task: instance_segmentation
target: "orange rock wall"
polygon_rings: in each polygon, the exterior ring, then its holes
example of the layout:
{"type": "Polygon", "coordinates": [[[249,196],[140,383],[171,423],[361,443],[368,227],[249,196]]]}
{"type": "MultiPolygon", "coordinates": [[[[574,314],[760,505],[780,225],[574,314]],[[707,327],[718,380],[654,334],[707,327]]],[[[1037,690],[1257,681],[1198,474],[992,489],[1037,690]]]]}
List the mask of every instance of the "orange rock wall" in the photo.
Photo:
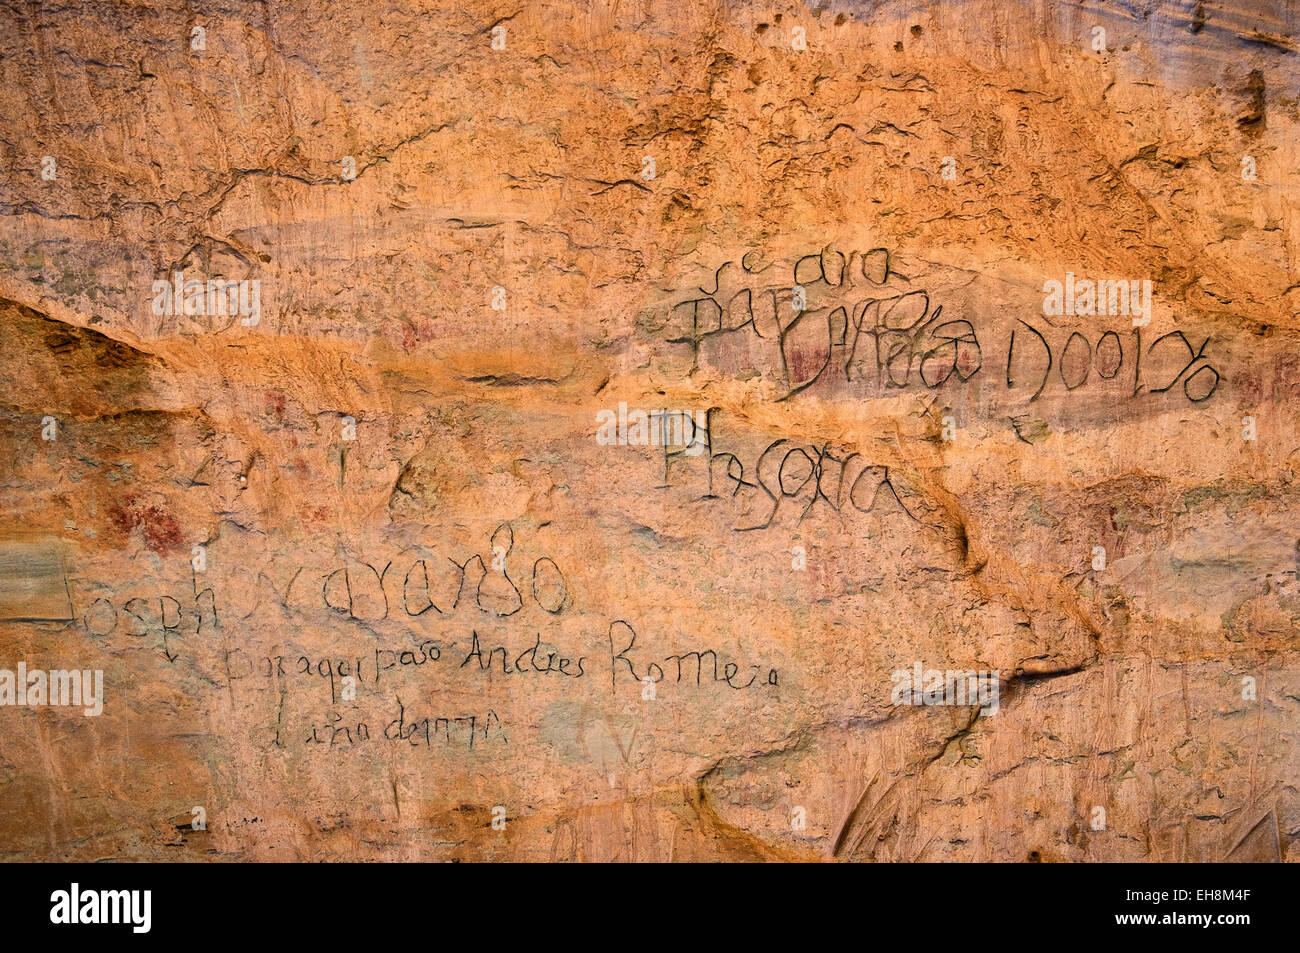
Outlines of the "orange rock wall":
{"type": "Polygon", "coordinates": [[[184,11],[154,2],[0,9],[0,668],[16,674],[0,716],[0,856],[13,860],[1296,860],[1300,855],[1299,519],[1300,253],[1297,20],[1294,3],[837,2],[339,3],[280,1],[184,11]],[[103,673],[102,711],[17,702],[18,666],[103,673]],[[929,684],[928,670],[976,673],[972,699],[929,684]]]}

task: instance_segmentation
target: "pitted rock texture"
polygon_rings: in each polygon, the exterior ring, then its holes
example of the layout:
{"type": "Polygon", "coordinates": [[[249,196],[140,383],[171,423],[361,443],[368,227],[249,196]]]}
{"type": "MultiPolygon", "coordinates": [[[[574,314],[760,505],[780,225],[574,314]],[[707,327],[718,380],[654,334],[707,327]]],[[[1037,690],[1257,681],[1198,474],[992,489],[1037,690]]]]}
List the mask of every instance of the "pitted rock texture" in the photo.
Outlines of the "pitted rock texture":
{"type": "Polygon", "coordinates": [[[11,860],[1300,860],[1300,492],[1300,120],[1296,8],[1268,2],[730,2],[286,3],[15,5],[0,10],[0,669],[103,671],[103,707],[0,704],[0,857],[11,860]],[[985,673],[986,702],[899,692],[917,669],[985,673]]]}

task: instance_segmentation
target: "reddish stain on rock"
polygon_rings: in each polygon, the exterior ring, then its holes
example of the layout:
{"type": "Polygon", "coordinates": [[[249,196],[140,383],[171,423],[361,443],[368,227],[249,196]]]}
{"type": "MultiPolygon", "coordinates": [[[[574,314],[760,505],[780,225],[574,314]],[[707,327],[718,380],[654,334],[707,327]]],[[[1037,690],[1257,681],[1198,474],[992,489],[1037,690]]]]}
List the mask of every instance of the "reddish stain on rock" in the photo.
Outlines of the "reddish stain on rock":
{"type": "Polygon", "coordinates": [[[275,390],[266,390],[264,393],[264,399],[266,403],[266,412],[273,414],[278,418],[283,418],[286,405],[286,400],[285,396],[282,392],[275,390]]]}
{"type": "Polygon", "coordinates": [[[138,528],[141,532],[146,545],[152,552],[161,553],[177,549],[183,544],[183,538],[179,524],[173,515],[162,506],[143,500],[136,494],[128,494],[121,505],[112,505],[107,512],[108,518],[122,537],[128,537],[138,528]]]}

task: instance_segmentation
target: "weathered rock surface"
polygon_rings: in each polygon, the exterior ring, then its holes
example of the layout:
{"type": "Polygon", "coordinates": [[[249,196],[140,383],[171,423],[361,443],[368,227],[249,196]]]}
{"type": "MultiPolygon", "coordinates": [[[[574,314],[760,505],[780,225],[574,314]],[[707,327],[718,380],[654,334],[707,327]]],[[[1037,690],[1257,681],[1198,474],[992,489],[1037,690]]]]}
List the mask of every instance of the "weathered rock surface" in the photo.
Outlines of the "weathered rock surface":
{"type": "Polygon", "coordinates": [[[0,705],[0,855],[8,859],[409,859],[1300,860],[1300,493],[1300,120],[1296,7],[1257,0],[1117,4],[988,2],[356,4],[286,1],[183,9],[150,2],[0,9],[0,507],[0,668],[103,670],[103,707],[0,705]],[[903,704],[900,675],[918,667],[988,673],[996,704],[903,704]],[[1045,282],[1151,282],[1149,314],[1122,313],[1118,296],[1045,314],[1045,282]],[[672,445],[637,445],[637,410],[691,413],[654,418],[672,445]],[[220,302],[184,282],[242,281],[220,302]]]}

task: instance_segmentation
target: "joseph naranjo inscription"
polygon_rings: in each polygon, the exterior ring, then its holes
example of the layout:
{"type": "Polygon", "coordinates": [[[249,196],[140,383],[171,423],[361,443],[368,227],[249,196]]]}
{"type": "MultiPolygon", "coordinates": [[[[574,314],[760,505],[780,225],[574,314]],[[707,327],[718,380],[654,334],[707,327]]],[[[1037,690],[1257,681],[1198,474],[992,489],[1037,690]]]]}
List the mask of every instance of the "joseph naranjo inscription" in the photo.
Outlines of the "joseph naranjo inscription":
{"type": "Polygon", "coordinates": [[[485,538],[489,551],[441,555],[430,547],[408,548],[385,560],[362,557],[304,562],[272,579],[265,569],[257,573],[284,618],[271,644],[258,632],[270,606],[240,614],[226,603],[228,553],[218,542],[207,545],[202,572],[191,566],[194,612],[172,595],[94,600],[78,622],[86,636],[111,648],[156,646],[161,660],[179,678],[198,672],[265,727],[259,733],[269,751],[360,753],[381,750],[383,741],[441,753],[464,749],[489,758],[505,753],[512,739],[529,739],[515,696],[600,699],[605,678],[615,699],[653,698],[664,691],[690,693],[705,710],[725,693],[780,689],[777,665],[750,662],[737,652],[677,632],[639,638],[630,616],[610,622],[604,608],[575,610],[575,602],[585,602],[552,556],[532,549],[517,553],[514,526],[504,522],[485,538]],[[323,644],[323,648],[291,652],[296,644],[323,644]]]}

